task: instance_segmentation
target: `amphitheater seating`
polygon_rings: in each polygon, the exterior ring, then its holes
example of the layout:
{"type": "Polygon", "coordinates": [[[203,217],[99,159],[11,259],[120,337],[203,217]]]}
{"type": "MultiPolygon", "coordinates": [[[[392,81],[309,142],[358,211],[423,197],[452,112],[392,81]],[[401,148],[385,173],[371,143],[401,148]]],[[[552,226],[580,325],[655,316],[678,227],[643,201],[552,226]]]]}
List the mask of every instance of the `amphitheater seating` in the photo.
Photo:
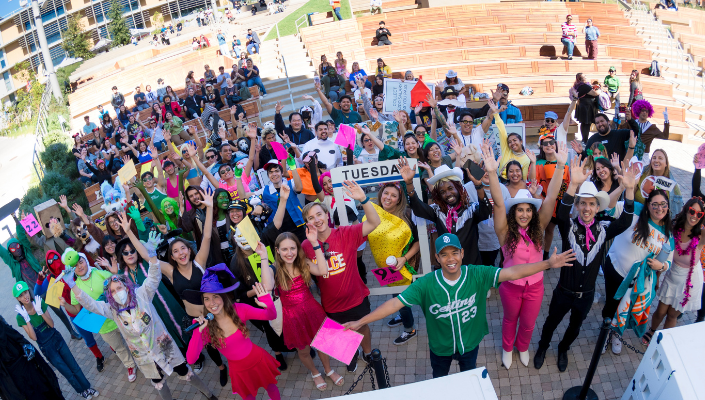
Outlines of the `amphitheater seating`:
{"type": "Polygon", "coordinates": [[[705,11],[690,9],[679,11],[676,12],[664,10],[655,10],[654,12],[659,19],[665,24],[669,25],[674,36],[682,45],[685,50],[693,56],[693,61],[700,67],[704,67],[705,51],[705,46],[703,43],[705,36],[705,11]]]}

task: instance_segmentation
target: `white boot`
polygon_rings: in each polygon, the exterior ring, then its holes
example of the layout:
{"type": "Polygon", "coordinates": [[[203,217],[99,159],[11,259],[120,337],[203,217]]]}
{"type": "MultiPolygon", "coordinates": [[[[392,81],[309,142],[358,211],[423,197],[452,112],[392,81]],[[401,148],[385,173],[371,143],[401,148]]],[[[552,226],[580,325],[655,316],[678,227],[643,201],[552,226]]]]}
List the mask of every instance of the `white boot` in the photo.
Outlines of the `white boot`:
{"type": "Polygon", "coordinates": [[[502,350],[502,363],[504,367],[508,370],[511,366],[513,360],[512,359],[513,352],[511,351],[507,352],[507,351],[502,350]]]}
{"type": "Polygon", "coordinates": [[[524,366],[528,366],[530,358],[528,349],[527,351],[523,352],[519,352],[519,357],[520,361],[524,366]]]}

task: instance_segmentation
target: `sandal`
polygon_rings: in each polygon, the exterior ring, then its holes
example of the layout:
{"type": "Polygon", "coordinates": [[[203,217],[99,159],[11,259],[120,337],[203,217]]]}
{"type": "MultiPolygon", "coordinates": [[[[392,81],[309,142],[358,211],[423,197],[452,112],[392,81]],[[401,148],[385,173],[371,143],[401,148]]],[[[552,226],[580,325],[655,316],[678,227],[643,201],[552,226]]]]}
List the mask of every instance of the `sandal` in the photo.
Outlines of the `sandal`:
{"type": "MultiPolygon", "coordinates": [[[[344,377],[340,375],[338,379],[334,381],[334,384],[337,386],[343,386],[344,384],[344,377]]],[[[331,377],[332,373],[333,374],[337,372],[333,369],[330,370],[330,371],[326,373],[326,376],[331,377]]],[[[332,377],[331,380],[333,379],[332,377]]]]}
{"type": "Polygon", "coordinates": [[[652,338],[652,337],[655,332],[656,331],[652,328],[648,328],[650,329],[642,336],[641,341],[642,345],[643,345],[646,347],[648,347],[652,338]]]}
{"type": "MultiPolygon", "coordinates": [[[[327,384],[324,379],[324,382],[319,384],[316,384],[316,388],[320,391],[325,391],[327,388],[327,384]]],[[[319,373],[315,375],[311,375],[311,376],[313,379],[321,377],[321,375],[323,374],[319,373]]],[[[315,381],[314,382],[315,384],[315,381]]]]}

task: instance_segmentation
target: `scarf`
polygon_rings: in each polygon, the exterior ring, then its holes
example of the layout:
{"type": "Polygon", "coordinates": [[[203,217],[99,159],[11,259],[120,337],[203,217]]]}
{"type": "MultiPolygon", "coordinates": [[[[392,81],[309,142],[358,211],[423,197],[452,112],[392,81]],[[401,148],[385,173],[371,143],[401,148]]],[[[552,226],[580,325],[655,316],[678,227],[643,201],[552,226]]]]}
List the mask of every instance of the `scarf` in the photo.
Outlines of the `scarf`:
{"type": "Polygon", "coordinates": [[[527,229],[526,228],[518,227],[518,230],[520,235],[524,240],[527,244],[534,244],[527,233],[527,229]]]}
{"type": "Polygon", "coordinates": [[[454,223],[458,221],[458,215],[457,210],[459,210],[462,204],[460,201],[456,206],[448,210],[448,211],[445,224],[446,224],[446,226],[447,232],[451,232],[451,228],[454,223]]]}
{"type": "Polygon", "coordinates": [[[585,223],[581,218],[577,218],[580,224],[585,228],[586,234],[586,247],[589,252],[590,248],[590,241],[596,242],[596,240],[590,229],[590,227],[594,224],[595,220],[594,219],[588,223],[585,223]]]}

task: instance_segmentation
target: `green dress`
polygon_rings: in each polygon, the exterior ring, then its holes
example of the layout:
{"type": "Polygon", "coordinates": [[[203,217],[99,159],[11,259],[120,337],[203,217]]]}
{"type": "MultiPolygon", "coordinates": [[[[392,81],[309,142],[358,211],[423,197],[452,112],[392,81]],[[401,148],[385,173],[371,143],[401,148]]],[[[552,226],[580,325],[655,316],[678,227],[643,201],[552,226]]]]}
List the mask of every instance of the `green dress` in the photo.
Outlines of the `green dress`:
{"type": "MultiPolygon", "coordinates": [[[[182,331],[180,325],[177,321],[181,321],[186,315],[185,310],[168,289],[163,282],[160,282],[157,294],[153,299],[153,304],[157,312],[168,332],[174,340],[179,348],[187,349],[188,345],[182,338],[182,331]]],[[[146,278],[146,274],[149,267],[147,261],[142,261],[142,263],[134,272],[130,271],[127,275],[136,285],[142,285],[146,278]]]]}

